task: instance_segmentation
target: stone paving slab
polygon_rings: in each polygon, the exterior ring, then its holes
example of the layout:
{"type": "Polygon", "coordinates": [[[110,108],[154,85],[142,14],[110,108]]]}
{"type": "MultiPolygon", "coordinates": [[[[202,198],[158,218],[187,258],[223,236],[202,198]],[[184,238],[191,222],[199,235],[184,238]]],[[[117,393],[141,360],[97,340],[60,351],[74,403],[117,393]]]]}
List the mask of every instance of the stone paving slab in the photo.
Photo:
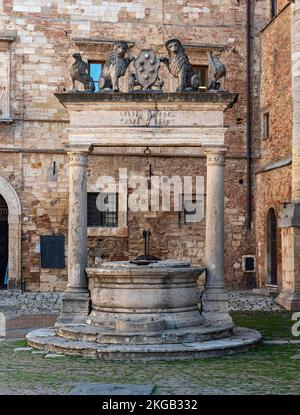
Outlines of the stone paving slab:
{"type": "Polygon", "coordinates": [[[296,340],[290,339],[292,340],[284,339],[275,339],[273,340],[264,340],[263,342],[264,344],[275,345],[281,345],[296,344],[300,344],[300,340],[296,340]]]}
{"type": "Polygon", "coordinates": [[[15,352],[27,352],[35,350],[31,347],[17,347],[19,348],[15,348],[14,351],[15,352]]]}
{"type": "Polygon", "coordinates": [[[149,385],[121,384],[108,384],[86,383],[80,383],[72,389],[69,395],[130,395],[150,395],[153,393],[155,386],[153,385],[149,385]]]}
{"type": "Polygon", "coordinates": [[[53,359],[58,358],[60,358],[65,357],[65,355],[63,354],[56,353],[58,354],[52,353],[47,353],[45,356],[45,358],[55,358],[53,359]]]}

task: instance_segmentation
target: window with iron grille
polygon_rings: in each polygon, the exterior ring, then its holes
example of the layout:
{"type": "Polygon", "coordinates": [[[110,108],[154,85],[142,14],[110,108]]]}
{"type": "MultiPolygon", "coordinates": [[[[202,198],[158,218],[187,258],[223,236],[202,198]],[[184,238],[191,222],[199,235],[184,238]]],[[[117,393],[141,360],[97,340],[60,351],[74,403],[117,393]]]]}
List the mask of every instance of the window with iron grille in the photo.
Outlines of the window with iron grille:
{"type": "Polygon", "coordinates": [[[118,193],[88,193],[87,197],[88,197],[87,205],[88,209],[88,215],[87,219],[88,227],[118,227],[118,193]]]}
{"type": "Polygon", "coordinates": [[[89,74],[92,78],[94,82],[95,86],[95,92],[99,91],[99,79],[103,68],[104,62],[100,61],[90,61],[88,62],[89,66],[89,74]]]}
{"type": "Polygon", "coordinates": [[[199,65],[197,66],[193,66],[193,69],[195,73],[199,76],[200,82],[199,90],[205,92],[208,78],[208,66],[204,65],[199,65]]]}

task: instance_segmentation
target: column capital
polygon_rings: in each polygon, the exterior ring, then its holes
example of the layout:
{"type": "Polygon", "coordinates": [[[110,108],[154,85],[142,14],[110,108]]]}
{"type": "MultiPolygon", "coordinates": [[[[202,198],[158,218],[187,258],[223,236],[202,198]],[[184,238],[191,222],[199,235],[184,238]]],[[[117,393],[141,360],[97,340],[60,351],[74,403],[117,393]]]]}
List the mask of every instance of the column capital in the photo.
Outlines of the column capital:
{"type": "Polygon", "coordinates": [[[66,148],[68,156],[69,156],[69,163],[73,165],[86,165],[88,160],[88,156],[91,152],[91,146],[67,146],[66,148]]]}
{"type": "Polygon", "coordinates": [[[207,164],[217,165],[221,165],[224,164],[225,155],[227,151],[227,146],[223,145],[217,145],[219,146],[213,145],[204,145],[203,148],[204,153],[207,157],[207,164]]]}

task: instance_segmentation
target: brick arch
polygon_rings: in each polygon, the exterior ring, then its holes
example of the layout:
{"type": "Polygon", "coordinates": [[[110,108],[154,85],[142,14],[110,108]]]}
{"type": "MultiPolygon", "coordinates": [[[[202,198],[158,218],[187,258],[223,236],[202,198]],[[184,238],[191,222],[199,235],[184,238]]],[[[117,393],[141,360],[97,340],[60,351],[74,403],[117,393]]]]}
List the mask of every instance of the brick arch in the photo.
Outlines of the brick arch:
{"type": "Polygon", "coordinates": [[[9,287],[12,288],[16,287],[20,285],[21,275],[21,206],[19,198],[15,190],[7,180],[0,176],[0,194],[4,199],[7,205],[8,209],[8,223],[9,227],[8,236],[8,267],[9,283],[9,287]]]}

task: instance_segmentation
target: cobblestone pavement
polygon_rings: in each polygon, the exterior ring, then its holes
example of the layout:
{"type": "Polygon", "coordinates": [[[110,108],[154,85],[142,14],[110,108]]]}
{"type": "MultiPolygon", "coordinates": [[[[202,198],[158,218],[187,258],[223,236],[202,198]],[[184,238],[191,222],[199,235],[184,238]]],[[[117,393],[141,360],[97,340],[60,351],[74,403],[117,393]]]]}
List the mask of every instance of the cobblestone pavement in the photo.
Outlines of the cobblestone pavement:
{"type": "Polygon", "coordinates": [[[254,293],[250,290],[230,290],[229,293],[229,303],[230,311],[285,311],[282,307],[276,303],[273,297],[268,297],[264,295],[254,293]]]}
{"type": "MultiPolygon", "coordinates": [[[[62,293],[58,292],[36,293],[32,292],[10,291],[1,290],[0,293],[0,311],[10,311],[17,315],[28,314],[38,315],[39,314],[57,314],[61,311],[62,297],[62,293]]],[[[250,290],[237,290],[233,291],[229,291],[229,303],[231,311],[283,311],[282,307],[276,304],[273,298],[255,294],[250,290]]]]}
{"type": "Polygon", "coordinates": [[[49,315],[53,314],[57,314],[60,312],[62,304],[62,293],[56,292],[39,293],[35,292],[28,292],[22,293],[21,291],[13,290],[15,291],[1,290],[0,293],[0,311],[5,311],[10,312],[16,315],[26,315],[31,314],[36,315],[45,314],[49,315]]]}

